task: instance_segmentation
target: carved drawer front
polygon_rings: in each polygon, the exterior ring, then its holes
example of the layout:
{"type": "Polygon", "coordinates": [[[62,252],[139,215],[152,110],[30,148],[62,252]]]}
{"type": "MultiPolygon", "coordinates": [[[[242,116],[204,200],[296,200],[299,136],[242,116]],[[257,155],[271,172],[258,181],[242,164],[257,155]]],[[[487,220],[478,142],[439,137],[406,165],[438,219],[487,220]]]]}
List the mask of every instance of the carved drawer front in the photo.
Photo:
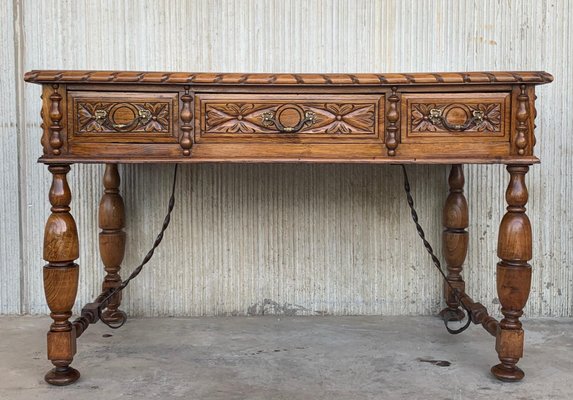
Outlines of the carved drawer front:
{"type": "Polygon", "coordinates": [[[169,143],[177,142],[178,132],[177,124],[178,118],[178,93],[118,92],[106,92],[68,91],[69,113],[69,118],[73,123],[73,131],[69,141],[100,142],[121,142],[144,143],[148,142],[169,143]]]}
{"type": "Polygon", "coordinates": [[[196,109],[197,141],[240,142],[256,141],[261,142],[311,142],[315,143],[339,141],[343,142],[352,141],[380,141],[383,119],[384,98],[380,95],[323,95],[313,94],[297,95],[263,94],[206,94],[197,94],[196,109]]]}
{"type": "Polygon", "coordinates": [[[402,142],[416,143],[441,141],[445,142],[460,141],[509,141],[510,123],[510,93],[479,93],[407,94],[402,94],[402,142]]]}

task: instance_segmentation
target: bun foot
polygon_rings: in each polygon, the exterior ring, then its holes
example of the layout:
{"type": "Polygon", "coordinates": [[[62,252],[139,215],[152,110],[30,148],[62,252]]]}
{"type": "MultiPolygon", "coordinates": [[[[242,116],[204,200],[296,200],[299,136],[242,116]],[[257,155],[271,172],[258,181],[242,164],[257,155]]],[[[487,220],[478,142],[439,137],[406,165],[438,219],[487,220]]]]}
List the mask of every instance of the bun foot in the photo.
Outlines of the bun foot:
{"type": "Polygon", "coordinates": [[[69,385],[77,381],[80,377],[79,371],[71,367],[67,366],[68,367],[58,367],[54,368],[48,372],[45,376],[45,381],[51,385],[60,386],[64,386],[69,385]]]}
{"type": "Polygon", "coordinates": [[[464,320],[465,316],[465,315],[464,311],[458,308],[456,309],[446,308],[439,313],[440,317],[445,321],[460,321],[464,320]]]}
{"type": "Polygon", "coordinates": [[[103,322],[115,328],[118,328],[124,325],[127,320],[127,314],[120,310],[105,310],[102,314],[101,318],[103,322]]]}
{"type": "Polygon", "coordinates": [[[523,379],[525,374],[521,369],[515,366],[509,367],[502,364],[499,364],[492,367],[491,370],[492,374],[498,379],[505,382],[515,382],[519,381],[523,379]]]}
{"type": "Polygon", "coordinates": [[[120,310],[106,310],[101,314],[101,319],[109,323],[124,323],[127,318],[127,314],[124,312],[120,310]]]}

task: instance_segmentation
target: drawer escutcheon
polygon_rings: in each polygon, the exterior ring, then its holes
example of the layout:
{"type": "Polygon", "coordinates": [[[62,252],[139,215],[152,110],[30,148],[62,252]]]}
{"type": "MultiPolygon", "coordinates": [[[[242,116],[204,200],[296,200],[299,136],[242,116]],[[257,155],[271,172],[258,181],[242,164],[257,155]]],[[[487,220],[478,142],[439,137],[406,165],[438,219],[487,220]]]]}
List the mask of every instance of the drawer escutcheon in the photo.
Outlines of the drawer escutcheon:
{"type": "Polygon", "coordinates": [[[280,132],[287,133],[295,133],[305,126],[311,127],[316,122],[316,113],[312,111],[302,109],[302,107],[295,105],[284,105],[275,112],[271,111],[264,112],[261,114],[262,124],[267,127],[271,127],[274,125],[280,132]],[[288,112],[291,110],[298,114],[298,122],[293,126],[286,126],[281,123],[281,116],[284,112],[288,112]]]}
{"type": "Polygon", "coordinates": [[[151,112],[147,109],[141,108],[137,109],[137,115],[133,118],[131,122],[125,123],[115,123],[113,116],[118,108],[130,108],[129,105],[122,105],[120,104],[112,107],[111,112],[112,117],[109,117],[107,110],[103,109],[99,109],[95,111],[95,121],[103,127],[110,127],[116,130],[121,131],[129,131],[134,129],[138,125],[147,125],[152,118],[151,112]]]}
{"type": "Polygon", "coordinates": [[[447,130],[454,131],[464,131],[471,127],[474,123],[479,131],[479,126],[484,120],[484,112],[481,110],[471,110],[471,118],[467,118],[463,124],[451,124],[448,120],[443,114],[443,109],[437,108],[433,108],[429,110],[429,115],[428,117],[433,124],[438,126],[440,125],[444,126],[447,130]]]}

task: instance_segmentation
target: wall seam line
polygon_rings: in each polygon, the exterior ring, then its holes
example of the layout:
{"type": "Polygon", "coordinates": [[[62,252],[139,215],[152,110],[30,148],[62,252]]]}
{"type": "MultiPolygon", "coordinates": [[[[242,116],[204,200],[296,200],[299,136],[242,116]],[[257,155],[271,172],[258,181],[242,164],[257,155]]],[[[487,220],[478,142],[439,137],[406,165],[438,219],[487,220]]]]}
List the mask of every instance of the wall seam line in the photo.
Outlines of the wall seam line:
{"type": "Polygon", "coordinates": [[[24,239],[23,230],[25,226],[24,221],[24,216],[25,204],[22,203],[24,198],[22,188],[23,182],[23,170],[25,167],[22,162],[23,158],[22,151],[22,134],[25,130],[23,90],[23,41],[22,43],[23,27],[22,0],[13,0],[13,24],[14,46],[14,71],[16,90],[15,104],[17,125],[16,130],[17,135],[16,139],[17,149],[17,184],[18,190],[17,197],[19,228],[18,226],[19,246],[19,277],[20,283],[18,312],[21,316],[24,312],[24,291],[25,287],[24,270],[24,239]]]}

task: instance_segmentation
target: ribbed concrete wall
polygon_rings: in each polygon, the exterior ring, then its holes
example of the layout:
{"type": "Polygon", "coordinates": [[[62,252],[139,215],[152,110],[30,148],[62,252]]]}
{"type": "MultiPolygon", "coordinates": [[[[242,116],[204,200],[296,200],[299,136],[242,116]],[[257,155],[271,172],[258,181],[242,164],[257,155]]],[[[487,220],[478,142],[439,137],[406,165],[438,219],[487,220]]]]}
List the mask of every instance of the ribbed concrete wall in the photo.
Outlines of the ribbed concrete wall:
{"type": "Polygon", "coordinates": [[[14,10],[12,2],[0,2],[0,44],[0,79],[0,157],[2,168],[0,176],[0,313],[21,313],[21,301],[22,267],[20,261],[21,239],[19,226],[20,222],[20,205],[19,186],[20,182],[18,169],[19,163],[18,153],[20,140],[19,135],[19,117],[17,104],[18,98],[16,94],[16,72],[15,48],[11,45],[14,41],[14,10]]]}
{"type": "MultiPolygon", "coordinates": [[[[538,153],[544,164],[533,167],[528,179],[531,190],[529,212],[534,225],[533,291],[525,313],[531,316],[573,316],[573,222],[569,203],[573,193],[573,145],[572,118],[573,10],[567,1],[288,1],[13,1],[0,3],[0,83],[0,153],[2,157],[0,213],[0,313],[45,313],[41,276],[41,236],[48,211],[47,194],[49,183],[46,168],[34,162],[39,155],[39,87],[14,80],[30,68],[280,72],[367,72],[543,69],[556,75],[555,83],[538,88],[538,153]]],[[[206,165],[183,167],[177,191],[178,201],[171,228],[150,266],[126,293],[125,308],[131,315],[214,315],[280,312],[304,314],[434,314],[441,308],[441,285],[408,217],[398,166],[206,165]]],[[[466,272],[469,293],[498,313],[494,279],[497,227],[504,208],[503,192],[508,178],[502,166],[466,167],[471,217],[471,240],[466,272]]],[[[131,270],[146,252],[163,220],[171,177],[170,166],[127,166],[121,171],[128,215],[126,270],[131,270]]],[[[96,211],[101,191],[101,166],[74,166],[71,173],[72,205],[81,234],[81,281],[76,310],[97,295],[103,274],[98,256],[96,211]]],[[[440,249],[441,206],[445,198],[446,167],[411,167],[414,195],[431,241],[440,249]]]]}

